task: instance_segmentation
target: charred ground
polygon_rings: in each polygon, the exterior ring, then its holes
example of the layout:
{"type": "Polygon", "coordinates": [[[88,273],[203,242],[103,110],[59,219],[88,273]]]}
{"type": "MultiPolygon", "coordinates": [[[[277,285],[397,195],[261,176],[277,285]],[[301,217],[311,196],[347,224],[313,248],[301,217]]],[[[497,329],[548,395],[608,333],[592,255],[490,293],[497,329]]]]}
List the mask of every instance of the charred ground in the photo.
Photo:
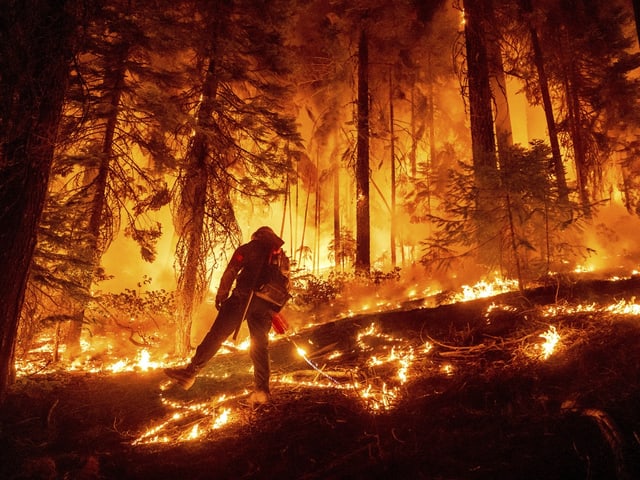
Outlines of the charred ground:
{"type": "MultiPolygon", "coordinates": [[[[623,300],[633,301],[640,293],[640,277],[623,280],[567,282],[516,294],[430,308],[407,305],[403,310],[347,318],[306,329],[295,336],[298,342],[312,342],[318,349],[309,356],[320,366],[329,364],[328,353],[337,349],[343,352],[335,375],[367,376],[366,381],[375,382],[380,370],[363,368],[363,352],[356,348],[356,334],[372,322],[386,334],[422,345],[429,340],[434,347],[430,355],[412,365],[411,375],[392,409],[374,413],[353,390],[318,388],[307,382],[273,384],[274,403],[254,410],[241,398],[230,401],[243,418],[196,440],[147,445],[131,444],[141,433],[170,414],[158,391],[165,379],[161,371],[115,374],[61,372],[21,379],[12,390],[1,411],[0,477],[10,479],[33,478],[320,478],[557,479],[640,478],[640,316],[597,309],[561,309],[551,317],[541,315],[543,305],[607,305],[623,300]],[[552,323],[561,335],[561,347],[549,360],[534,359],[526,353],[542,340],[539,336],[552,323]]],[[[251,383],[249,373],[236,373],[220,381],[203,376],[188,393],[170,388],[163,396],[177,401],[199,403],[251,383]]],[[[292,353],[292,343],[283,338],[271,344],[274,375],[306,379],[319,375],[292,353]]],[[[210,370],[248,372],[246,352],[215,357],[210,370]]],[[[181,426],[200,420],[197,412],[181,426]]]]}

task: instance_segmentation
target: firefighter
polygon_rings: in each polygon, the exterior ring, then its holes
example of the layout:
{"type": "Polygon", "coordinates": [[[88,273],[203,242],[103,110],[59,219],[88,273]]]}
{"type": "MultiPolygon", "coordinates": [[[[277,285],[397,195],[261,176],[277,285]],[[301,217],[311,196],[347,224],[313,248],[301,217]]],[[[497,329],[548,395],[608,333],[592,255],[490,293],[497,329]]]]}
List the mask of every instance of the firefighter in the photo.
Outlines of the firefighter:
{"type": "Polygon", "coordinates": [[[268,344],[268,334],[272,324],[272,317],[276,313],[271,305],[263,299],[253,296],[252,291],[256,284],[262,268],[272,252],[280,249],[285,242],[269,227],[263,225],[253,233],[250,241],[240,246],[236,249],[223,274],[216,294],[215,303],[218,313],[211,327],[188,364],[180,368],[166,368],[165,374],[186,391],[191,388],[198,373],[217,352],[225,340],[240,328],[241,322],[246,318],[250,335],[250,356],[254,369],[254,383],[255,389],[250,398],[252,405],[270,402],[269,376],[270,370],[268,344]]]}

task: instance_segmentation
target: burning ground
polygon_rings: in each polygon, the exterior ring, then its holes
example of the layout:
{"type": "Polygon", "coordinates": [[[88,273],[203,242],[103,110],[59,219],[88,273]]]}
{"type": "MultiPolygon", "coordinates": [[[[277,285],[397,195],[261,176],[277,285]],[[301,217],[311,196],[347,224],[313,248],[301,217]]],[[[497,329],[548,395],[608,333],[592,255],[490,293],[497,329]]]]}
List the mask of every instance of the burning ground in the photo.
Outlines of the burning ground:
{"type": "Polygon", "coordinates": [[[568,281],[527,291],[525,295],[510,293],[463,302],[442,296],[432,308],[417,300],[386,312],[355,315],[297,330],[293,335],[275,337],[272,344],[274,403],[254,410],[246,401],[252,377],[247,352],[232,346],[215,358],[188,393],[168,385],[158,365],[141,361],[117,373],[115,368],[43,371],[21,376],[4,405],[0,425],[3,444],[0,474],[3,478],[435,478],[448,479],[637,478],[640,473],[640,309],[640,277],[619,280],[568,281]]]}

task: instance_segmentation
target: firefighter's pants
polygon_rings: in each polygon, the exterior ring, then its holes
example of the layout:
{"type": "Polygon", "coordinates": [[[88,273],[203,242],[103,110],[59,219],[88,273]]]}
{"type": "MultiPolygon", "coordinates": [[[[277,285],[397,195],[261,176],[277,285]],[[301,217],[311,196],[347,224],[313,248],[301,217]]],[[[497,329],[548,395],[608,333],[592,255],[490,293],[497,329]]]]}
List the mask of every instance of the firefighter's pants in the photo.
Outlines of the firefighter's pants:
{"type": "MultiPolygon", "coordinates": [[[[246,314],[246,318],[250,335],[250,356],[254,369],[254,381],[256,389],[269,393],[270,362],[268,346],[268,336],[274,312],[263,299],[253,297],[246,314]]],[[[247,305],[248,296],[238,294],[234,292],[221,306],[217,316],[205,337],[198,347],[191,361],[191,366],[197,370],[202,369],[209,360],[217,353],[223,342],[239,328],[242,321],[242,317],[247,305]]]]}

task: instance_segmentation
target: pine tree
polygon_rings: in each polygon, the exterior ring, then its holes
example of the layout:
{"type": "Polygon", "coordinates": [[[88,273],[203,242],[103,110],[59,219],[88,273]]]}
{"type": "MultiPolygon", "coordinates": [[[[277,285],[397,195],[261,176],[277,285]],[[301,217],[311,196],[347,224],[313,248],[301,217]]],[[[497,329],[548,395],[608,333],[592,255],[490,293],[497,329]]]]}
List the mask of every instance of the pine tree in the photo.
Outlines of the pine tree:
{"type": "Polygon", "coordinates": [[[6,2],[0,14],[0,23],[4,26],[0,31],[0,203],[2,210],[0,217],[0,289],[2,297],[0,312],[0,402],[4,400],[8,386],[14,379],[13,360],[18,322],[23,303],[28,274],[35,248],[37,227],[43,209],[70,64],[77,44],[80,13],[75,2],[59,2],[36,1],[32,2],[6,2]]]}
{"type": "Polygon", "coordinates": [[[496,233],[495,228],[496,224],[492,216],[493,192],[496,186],[497,172],[497,155],[494,132],[494,122],[492,110],[492,98],[490,86],[487,31],[488,24],[485,14],[489,9],[490,0],[477,1],[464,1],[465,18],[465,36],[469,110],[472,145],[472,156],[474,169],[476,196],[474,214],[471,220],[477,224],[475,231],[477,236],[478,258],[480,263],[488,263],[493,255],[489,248],[496,233]]]}
{"type": "MultiPolygon", "coordinates": [[[[514,146],[504,151],[504,162],[492,182],[494,186],[492,191],[493,205],[489,215],[494,224],[492,237],[485,237],[489,245],[484,252],[491,252],[492,256],[484,256],[486,273],[498,270],[507,277],[517,279],[521,290],[525,288],[528,281],[546,276],[550,272],[566,272],[582,260],[588,249],[580,245],[577,234],[580,223],[576,218],[567,223],[565,206],[560,200],[551,161],[550,148],[541,141],[534,141],[527,150],[520,146],[514,146]]],[[[425,253],[421,262],[431,270],[458,268],[464,260],[473,259],[476,255],[478,233],[476,229],[482,227],[482,222],[470,222],[469,219],[481,217],[487,211],[477,211],[475,177],[475,166],[464,164],[458,169],[451,169],[449,181],[441,216],[434,215],[432,219],[437,228],[433,235],[424,241],[425,253]]]]}
{"type": "MultiPolygon", "coordinates": [[[[539,24],[544,21],[544,16],[538,11],[534,11],[531,0],[520,0],[519,10],[522,14],[520,21],[524,26],[526,34],[517,31],[515,35],[523,35],[528,37],[531,51],[531,64],[535,69],[535,75],[522,75],[524,79],[532,78],[536,80],[528,87],[539,93],[531,96],[531,98],[540,98],[543,105],[555,171],[561,202],[568,204],[569,195],[564,164],[560,148],[559,133],[550,91],[551,86],[549,80],[545,58],[541,45],[539,33],[539,24]]],[[[515,69],[517,73],[517,59],[524,53],[517,51],[513,52],[516,64],[515,69]]]]}
{"type": "Polygon", "coordinates": [[[213,269],[223,253],[240,241],[241,235],[233,205],[234,198],[257,199],[266,203],[284,192],[290,165],[284,147],[297,145],[299,140],[293,121],[283,110],[288,87],[282,81],[287,72],[279,27],[282,23],[282,17],[289,13],[286,2],[228,1],[219,0],[215,2],[195,2],[198,21],[193,47],[197,61],[192,77],[195,88],[190,92],[194,107],[187,152],[178,181],[179,195],[174,212],[176,228],[179,238],[176,253],[178,273],[178,295],[179,303],[177,341],[178,350],[183,353],[190,347],[191,312],[202,300],[209,286],[213,269]]]}
{"type": "Polygon", "coordinates": [[[85,48],[78,56],[77,67],[65,106],[65,142],[59,145],[60,154],[54,163],[55,181],[52,185],[47,212],[41,227],[42,234],[36,259],[43,261],[37,266],[41,274],[32,279],[53,292],[71,313],[66,341],[68,354],[72,357],[79,353],[82,328],[88,322],[85,316],[92,286],[105,277],[99,261],[119,230],[121,217],[125,220],[124,232],[139,243],[143,260],[154,261],[155,243],[161,233],[161,225],[146,219],[146,213],[161,208],[169,199],[166,183],[162,177],[140,163],[138,157],[140,151],[147,153],[161,165],[167,163],[164,146],[153,141],[161,122],[152,118],[157,111],[151,102],[158,100],[150,86],[167,85],[167,78],[155,56],[176,48],[164,44],[161,33],[170,13],[158,13],[157,2],[140,1],[133,4],[129,2],[111,3],[103,7],[97,3],[85,48]],[[60,268],[63,263],[71,268],[60,268]]]}
{"type": "MultiPolygon", "coordinates": [[[[553,2],[538,2],[534,5],[525,0],[520,3],[524,13],[523,22],[529,30],[533,57],[539,83],[527,83],[526,90],[530,99],[538,99],[541,91],[552,143],[557,131],[558,145],[552,144],[556,166],[556,178],[560,179],[559,145],[566,144],[566,156],[573,161],[576,178],[575,188],[584,214],[591,215],[594,208],[607,193],[605,172],[616,167],[611,160],[615,151],[627,150],[634,145],[621,137],[620,132],[628,132],[637,125],[637,118],[627,99],[638,97],[637,82],[629,73],[637,67],[637,54],[632,54],[630,49],[635,43],[635,39],[628,36],[625,27],[631,23],[631,12],[624,2],[595,3],[591,2],[574,2],[570,4],[553,2]]],[[[515,73],[525,79],[531,77],[525,67],[529,63],[520,61],[515,73]]],[[[559,188],[571,194],[560,181],[559,188]]]]}

